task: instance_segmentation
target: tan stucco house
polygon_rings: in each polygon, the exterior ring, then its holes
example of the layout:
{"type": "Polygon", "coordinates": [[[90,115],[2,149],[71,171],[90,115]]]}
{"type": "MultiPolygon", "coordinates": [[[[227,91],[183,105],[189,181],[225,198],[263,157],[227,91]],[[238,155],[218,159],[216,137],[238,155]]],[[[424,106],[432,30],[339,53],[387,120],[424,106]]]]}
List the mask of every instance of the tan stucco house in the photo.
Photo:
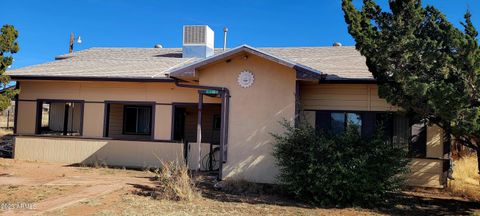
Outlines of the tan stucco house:
{"type": "Polygon", "coordinates": [[[430,187],[443,187],[446,182],[446,171],[448,167],[448,145],[443,145],[444,135],[439,128],[411,122],[405,117],[397,113],[398,109],[378,97],[376,83],[366,65],[365,60],[353,47],[337,46],[327,47],[255,48],[245,45],[226,50],[213,48],[213,32],[206,26],[185,26],[182,48],[92,48],[56,57],[55,61],[13,70],[7,72],[17,83],[20,93],[16,98],[15,137],[14,157],[21,160],[44,161],[74,164],[101,162],[113,166],[138,167],[153,167],[159,165],[159,160],[172,161],[186,161],[191,169],[219,169],[219,179],[241,179],[262,183],[275,183],[278,172],[272,153],[273,141],[272,133],[281,133],[283,129],[279,122],[283,119],[308,122],[318,128],[328,128],[334,131],[342,131],[348,123],[360,126],[362,135],[372,134],[378,120],[386,120],[392,143],[408,147],[412,153],[411,173],[408,177],[409,184],[430,187]]]}

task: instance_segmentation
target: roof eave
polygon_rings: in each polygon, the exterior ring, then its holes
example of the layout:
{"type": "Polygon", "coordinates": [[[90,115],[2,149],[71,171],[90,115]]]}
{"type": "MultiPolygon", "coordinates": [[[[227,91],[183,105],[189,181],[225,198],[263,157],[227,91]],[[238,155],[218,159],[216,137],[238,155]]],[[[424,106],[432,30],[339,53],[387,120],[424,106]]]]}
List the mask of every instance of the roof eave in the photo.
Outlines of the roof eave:
{"type": "Polygon", "coordinates": [[[378,83],[376,79],[364,78],[353,78],[335,79],[330,79],[326,78],[328,79],[323,79],[319,81],[320,83],[337,84],[376,84],[378,83]]]}
{"type": "Polygon", "coordinates": [[[77,76],[46,76],[26,75],[10,75],[11,79],[16,80],[50,80],[73,81],[104,81],[127,82],[174,82],[174,80],[170,78],[166,77],[158,78],[138,77],[99,77],[77,76]]]}

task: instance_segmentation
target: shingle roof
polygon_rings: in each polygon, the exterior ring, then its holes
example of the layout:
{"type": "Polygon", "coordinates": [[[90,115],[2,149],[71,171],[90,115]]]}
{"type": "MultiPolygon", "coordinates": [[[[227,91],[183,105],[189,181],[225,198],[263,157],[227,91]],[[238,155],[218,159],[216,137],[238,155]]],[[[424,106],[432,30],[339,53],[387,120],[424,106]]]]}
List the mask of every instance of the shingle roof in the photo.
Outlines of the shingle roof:
{"type": "Polygon", "coordinates": [[[352,46],[342,46],[338,47],[300,47],[278,48],[261,48],[261,50],[286,59],[302,64],[320,71],[327,75],[327,80],[355,79],[356,80],[361,79],[372,80],[374,79],[371,73],[370,73],[366,64],[366,59],[352,46]]]}
{"type": "Polygon", "coordinates": [[[206,58],[189,63],[183,66],[177,67],[169,71],[170,77],[190,77],[195,76],[195,71],[202,66],[210,64],[219,61],[219,60],[228,58],[239,53],[249,53],[260,57],[277,63],[287,67],[295,69],[297,72],[297,78],[306,79],[310,79],[317,80],[322,78],[325,74],[318,70],[302,64],[292,61],[289,59],[280,57],[271,53],[261,50],[252,47],[247,45],[242,45],[214,55],[206,58]]]}
{"type": "MultiPolygon", "coordinates": [[[[182,52],[181,48],[92,48],[60,56],[55,61],[7,71],[7,74],[13,76],[13,78],[32,77],[68,77],[103,78],[156,79],[168,79],[166,76],[169,72],[175,69],[200,60],[196,58],[182,58],[182,52]]],[[[372,80],[373,78],[365,63],[365,58],[353,47],[342,46],[344,47],[302,47],[280,48],[258,48],[258,50],[278,57],[313,69],[327,75],[327,79],[332,80],[372,80]]],[[[217,54],[222,50],[216,50],[217,54]]]]}

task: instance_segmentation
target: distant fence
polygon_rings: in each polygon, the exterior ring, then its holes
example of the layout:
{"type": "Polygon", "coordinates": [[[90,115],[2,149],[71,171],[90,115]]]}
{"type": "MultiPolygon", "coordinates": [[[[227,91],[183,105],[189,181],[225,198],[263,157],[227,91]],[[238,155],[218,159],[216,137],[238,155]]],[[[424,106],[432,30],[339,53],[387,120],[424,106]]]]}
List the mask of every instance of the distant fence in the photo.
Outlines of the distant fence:
{"type": "Polygon", "coordinates": [[[11,129],[14,127],[15,106],[15,105],[13,102],[12,105],[8,108],[1,112],[0,113],[0,128],[11,129]]]}

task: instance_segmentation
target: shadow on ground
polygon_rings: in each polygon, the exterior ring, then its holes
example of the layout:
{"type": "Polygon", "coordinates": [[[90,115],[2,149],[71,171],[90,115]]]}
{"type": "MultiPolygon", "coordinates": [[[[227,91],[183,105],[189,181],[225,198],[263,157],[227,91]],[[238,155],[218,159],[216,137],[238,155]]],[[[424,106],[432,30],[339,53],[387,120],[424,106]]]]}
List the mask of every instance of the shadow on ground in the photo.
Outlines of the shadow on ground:
{"type": "Polygon", "coordinates": [[[375,211],[394,215],[472,215],[476,211],[480,211],[480,203],[472,201],[465,200],[461,200],[457,198],[437,197],[435,193],[431,194],[427,193],[401,193],[397,194],[395,199],[391,201],[393,203],[390,208],[384,208],[375,210],[375,211]]]}
{"type": "MultiPolygon", "coordinates": [[[[449,195],[445,192],[414,192],[409,191],[395,194],[394,198],[384,206],[373,209],[365,209],[370,211],[382,214],[397,215],[471,215],[480,210],[480,203],[447,196],[449,195]]],[[[268,189],[266,193],[248,194],[234,194],[225,192],[215,188],[215,177],[211,176],[202,176],[196,179],[197,186],[201,192],[202,197],[222,202],[233,202],[253,204],[288,206],[306,208],[322,208],[299,201],[285,195],[280,195],[274,191],[268,189]]],[[[136,190],[133,194],[144,196],[151,196],[156,188],[148,185],[131,184],[136,190]]]]}

